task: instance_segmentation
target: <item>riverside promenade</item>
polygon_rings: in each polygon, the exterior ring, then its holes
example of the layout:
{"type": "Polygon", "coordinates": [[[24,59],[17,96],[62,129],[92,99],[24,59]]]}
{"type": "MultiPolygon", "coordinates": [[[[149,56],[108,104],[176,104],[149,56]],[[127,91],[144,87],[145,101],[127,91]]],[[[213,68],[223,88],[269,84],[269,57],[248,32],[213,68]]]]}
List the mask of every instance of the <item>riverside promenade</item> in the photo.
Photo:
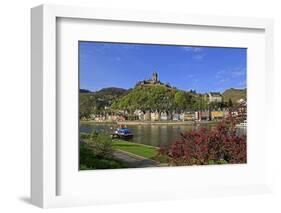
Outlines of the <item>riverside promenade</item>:
{"type": "Polygon", "coordinates": [[[85,120],[80,120],[80,123],[83,124],[109,124],[128,125],[190,125],[211,124],[215,124],[219,122],[217,121],[171,121],[142,121],[138,120],[132,121],[103,121],[85,120]]]}
{"type": "Polygon", "coordinates": [[[134,121],[117,121],[116,123],[119,125],[187,125],[204,124],[215,124],[219,122],[215,121],[141,121],[138,120],[134,121]]]}

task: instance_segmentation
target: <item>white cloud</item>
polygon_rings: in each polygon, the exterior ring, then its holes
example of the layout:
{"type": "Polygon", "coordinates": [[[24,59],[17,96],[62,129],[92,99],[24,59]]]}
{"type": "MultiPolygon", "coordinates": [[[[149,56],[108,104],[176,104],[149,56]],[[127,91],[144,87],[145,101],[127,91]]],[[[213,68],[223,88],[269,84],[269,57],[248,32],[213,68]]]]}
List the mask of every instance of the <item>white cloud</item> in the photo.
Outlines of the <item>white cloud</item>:
{"type": "Polygon", "coordinates": [[[219,84],[224,84],[230,81],[229,80],[228,78],[224,78],[219,80],[219,84]]]}
{"type": "Polygon", "coordinates": [[[194,74],[190,74],[186,76],[188,77],[186,78],[192,78],[196,76],[194,74]]]}
{"type": "Polygon", "coordinates": [[[186,46],[182,47],[183,50],[187,52],[189,52],[198,53],[203,51],[203,48],[199,47],[193,47],[186,46]]]}
{"type": "Polygon", "coordinates": [[[192,56],[193,59],[198,60],[202,60],[204,57],[204,55],[202,54],[196,54],[192,56]]]}
{"type": "Polygon", "coordinates": [[[204,58],[203,49],[204,48],[199,47],[195,47],[185,46],[180,48],[186,52],[190,53],[192,55],[192,59],[197,60],[202,60],[204,58]]]}
{"type": "Polygon", "coordinates": [[[233,77],[245,76],[246,74],[246,68],[242,67],[238,67],[231,70],[231,72],[233,77]]]}
{"type": "Polygon", "coordinates": [[[139,49],[139,46],[135,44],[123,44],[119,46],[121,48],[119,49],[131,50],[135,50],[139,49]]]}
{"type": "Polygon", "coordinates": [[[215,75],[215,78],[219,79],[224,77],[227,73],[227,75],[232,77],[234,78],[239,77],[246,76],[246,68],[244,67],[236,67],[234,68],[229,68],[217,71],[215,75]]]}
{"type": "Polygon", "coordinates": [[[226,70],[220,70],[216,72],[215,77],[216,78],[221,78],[226,72],[226,70]]]}
{"type": "Polygon", "coordinates": [[[246,80],[242,81],[238,84],[238,85],[243,88],[246,87],[247,82],[246,81],[246,80]]]}

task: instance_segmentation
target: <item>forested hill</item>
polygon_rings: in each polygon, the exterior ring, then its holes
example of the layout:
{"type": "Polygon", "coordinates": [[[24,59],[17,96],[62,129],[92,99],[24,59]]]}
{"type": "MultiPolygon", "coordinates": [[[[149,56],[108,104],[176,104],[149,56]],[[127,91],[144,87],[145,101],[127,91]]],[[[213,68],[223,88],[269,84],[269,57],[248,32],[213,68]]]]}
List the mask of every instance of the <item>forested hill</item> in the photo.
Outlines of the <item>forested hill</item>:
{"type": "Polygon", "coordinates": [[[113,102],[117,100],[121,97],[127,94],[129,90],[124,89],[120,88],[111,87],[109,88],[105,88],[95,92],[92,92],[88,90],[82,89],[80,89],[80,98],[79,102],[80,106],[80,116],[87,116],[92,113],[99,113],[99,111],[104,110],[105,105],[106,107],[110,106],[113,102]]]}
{"type": "Polygon", "coordinates": [[[245,93],[247,93],[246,89],[238,89],[230,88],[232,89],[228,89],[224,91],[222,95],[223,95],[223,97],[224,101],[228,102],[230,98],[231,100],[234,104],[237,104],[237,101],[241,100],[239,99],[244,99],[245,101],[247,94],[245,93]]]}
{"type": "Polygon", "coordinates": [[[126,89],[114,87],[107,87],[109,88],[104,88],[94,93],[97,95],[100,96],[120,96],[126,93],[127,91],[126,89]]]}
{"type": "Polygon", "coordinates": [[[127,91],[126,89],[114,87],[107,87],[109,88],[104,88],[95,92],[93,92],[87,89],[80,89],[80,93],[89,93],[101,95],[110,95],[115,94],[119,95],[122,94],[127,91]]]}
{"type": "Polygon", "coordinates": [[[79,92],[82,93],[90,93],[92,91],[85,89],[80,89],[79,92]]]}
{"type": "Polygon", "coordinates": [[[196,110],[203,110],[212,108],[214,109],[227,107],[231,98],[232,104],[237,105],[238,100],[246,98],[246,89],[234,89],[232,88],[227,90],[222,94],[224,102],[222,103],[209,103],[208,100],[207,94],[201,94],[194,91],[185,91],[159,84],[149,84],[145,85],[140,85],[128,90],[114,87],[106,88],[93,92],[86,90],[80,90],[80,117],[87,117],[91,114],[97,114],[104,113],[105,110],[110,111],[128,110],[132,113],[135,110],[146,110],[171,111],[196,110]]]}
{"type": "Polygon", "coordinates": [[[134,88],[129,93],[113,103],[112,105],[112,109],[116,109],[127,110],[133,111],[137,109],[144,110],[158,110],[162,111],[190,109],[197,107],[196,105],[200,103],[204,105],[201,98],[201,103],[198,98],[200,95],[189,92],[187,92],[173,88],[168,87],[164,85],[142,85],[134,88]]]}

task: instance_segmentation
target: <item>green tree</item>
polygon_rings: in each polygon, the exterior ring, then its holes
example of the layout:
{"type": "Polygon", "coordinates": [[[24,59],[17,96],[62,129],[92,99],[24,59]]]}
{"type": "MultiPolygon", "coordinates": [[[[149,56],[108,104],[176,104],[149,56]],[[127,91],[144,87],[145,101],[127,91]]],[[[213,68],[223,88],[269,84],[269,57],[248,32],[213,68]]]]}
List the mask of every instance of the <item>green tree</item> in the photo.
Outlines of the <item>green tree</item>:
{"type": "Polygon", "coordinates": [[[233,103],[231,98],[229,98],[228,103],[228,107],[233,107],[233,103]]]}
{"type": "Polygon", "coordinates": [[[188,100],[187,102],[187,97],[185,93],[186,92],[181,91],[177,91],[175,94],[175,98],[174,99],[176,110],[179,111],[185,110],[187,108],[188,100]]]}
{"type": "Polygon", "coordinates": [[[120,99],[115,101],[112,105],[112,108],[120,110],[127,110],[131,112],[132,112],[137,109],[144,110],[142,111],[149,110],[172,110],[174,107],[174,98],[176,90],[171,88],[169,88],[163,85],[145,85],[141,86],[137,86],[126,95],[120,99]]]}

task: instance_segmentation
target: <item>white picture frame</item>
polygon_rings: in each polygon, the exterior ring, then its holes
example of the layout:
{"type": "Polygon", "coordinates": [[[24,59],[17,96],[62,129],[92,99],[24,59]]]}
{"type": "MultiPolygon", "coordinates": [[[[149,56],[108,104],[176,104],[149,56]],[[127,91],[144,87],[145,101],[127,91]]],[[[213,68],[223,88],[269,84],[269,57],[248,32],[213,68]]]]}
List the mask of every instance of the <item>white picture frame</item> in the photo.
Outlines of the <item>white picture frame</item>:
{"type": "MultiPolygon", "coordinates": [[[[260,73],[261,77],[256,82],[264,82],[265,87],[259,90],[264,96],[266,102],[260,110],[264,110],[264,105],[268,110],[273,109],[273,100],[270,92],[273,88],[273,21],[269,19],[206,16],[200,15],[174,14],[164,14],[141,11],[129,11],[68,6],[42,5],[31,9],[31,39],[32,73],[31,80],[32,84],[31,123],[31,137],[32,141],[31,152],[31,203],[44,208],[53,207],[100,204],[98,203],[136,202],[146,200],[160,200],[204,196],[263,193],[271,191],[271,178],[269,154],[270,146],[270,129],[266,127],[266,133],[261,147],[268,149],[263,158],[264,164],[257,174],[264,173],[263,177],[251,184],[247,181],[242,181],[232,184],[227,183],[201,186],[199,182],[192,183],[193,187],[187,186],[182,188],[170,184],[166,189],[164,183],[159,183],[154,189],[152,186],[149,194],[136,190],[135,195],[132,189],[125,190],[117,193],[103,193],[90,195],[82,190],[77,194],[61,194],[59,189],[61,182],[60,174],[63,164],[59,164],[60,154],[57,142],[58,138],[57,126],[58,114],[58,89],[60,82],[57,78],[58,63],[57,58],[58,45],[57,41],[58,31],[58,22],[59,18],[68,19],[111,21],[138,23],[151,23],[155,25],[170,26],[197,26],[209,28],[222,28],[228,31],[235,30],[255,30],[263,32],[264,50],[263,66],[260,73]]],[[[101,171],[115,175],[129,175],[133,178],[137,178],[145,170],[126,170],[123,174],[110,171],[101,171]]],[[[173,180],[178,175],[185,175],[186,166],[179,168],[173,168],[173,175],[167,175],[173,180]]],[[[153,175],[155,169],[147,169],[144,174],[153,175]]],[[[158,175],[165,176],[166,170],[157,170],[158,175]]],[[[196,172],[198,177],[206,172],[200,169],[196,172]]],[[[210,174],[215,168],[209,167],[204,169],[210,174]]],[[[75,185],[75,180],[70,178],[69,182],[75,185]]],[[[263,118],[266,123],[269,118],[263,118]]],[[[247,170],[247,167],[241,169],[247,170]]],[[[194,167],[187,170],[195,169],[194,167]]],[[[98,177],[102,180],[102,176],[98,177]]]]}

